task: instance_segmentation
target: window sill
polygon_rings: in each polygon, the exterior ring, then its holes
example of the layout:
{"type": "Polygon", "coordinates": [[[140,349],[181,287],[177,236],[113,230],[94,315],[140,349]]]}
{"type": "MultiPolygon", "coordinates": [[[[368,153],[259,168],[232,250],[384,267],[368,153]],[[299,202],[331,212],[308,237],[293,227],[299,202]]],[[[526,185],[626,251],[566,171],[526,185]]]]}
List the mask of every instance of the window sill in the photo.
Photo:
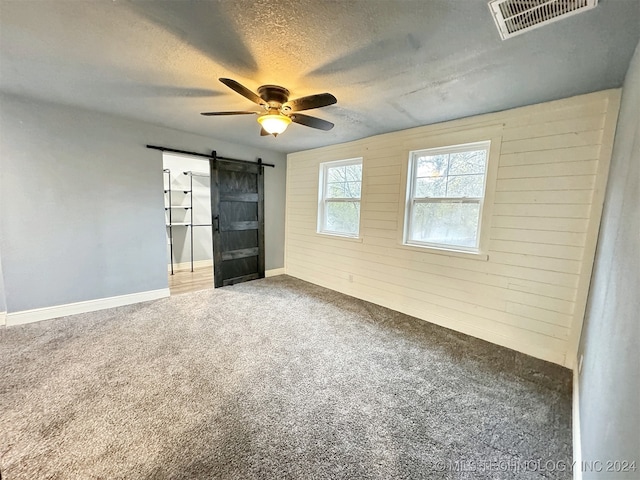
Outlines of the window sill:
{"type": "Polygon", "coordinates": [[[421,246],[401,243],[400,247],[404,249],[426,253],[435,254],[453,257],[463,258],[480,261],[488,261],[489,255],[485,253],[451,249],[439,248],[431,246],[421,246]]]}
{"type": "Polygon", "coordinates": [[[322,237],[326,237],[339,240],[361,243],[363,242],[363,238],[361,237],[354,237],[345,235],[341,235],[336,233],[320,232],[316,232],[317,235],[322,237]]]}

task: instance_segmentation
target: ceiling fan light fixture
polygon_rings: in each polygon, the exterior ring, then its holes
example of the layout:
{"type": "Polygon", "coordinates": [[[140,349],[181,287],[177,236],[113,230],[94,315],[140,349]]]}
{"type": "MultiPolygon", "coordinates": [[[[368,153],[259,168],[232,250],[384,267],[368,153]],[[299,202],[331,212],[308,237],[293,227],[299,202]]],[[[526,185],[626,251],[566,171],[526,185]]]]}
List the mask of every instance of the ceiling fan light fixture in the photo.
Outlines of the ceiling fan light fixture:
{"type": "Polygon", "coordinates": [[[260,136],[274,135],[274,137],[284,132],[291,122],[304,126],[325,131],[331,130],[335,124],[322,119],[299,113],[301,111],[319,108],[335,104],[337,100],[331,93],[321,93],[298,98],[293,100],[289,100],[289,90],[283,87],[275,85],[264,85],[258,88],[258,95],[236,81],[228,78],[219,78],[222,83],[239,94],[258,105],[265,110],[257,111],[253,110],[235,111],[201,112],[203,116],[249,115],[258,115],[257,120],[261,127],[260,136]]]}
{"type": "Polygon", "coordinates": [[[265,131],[275,136],[284,132],[288,126],[292,122],[291,118],[282,114],[266,114],[258,117],[257,120],[265,131]]]}

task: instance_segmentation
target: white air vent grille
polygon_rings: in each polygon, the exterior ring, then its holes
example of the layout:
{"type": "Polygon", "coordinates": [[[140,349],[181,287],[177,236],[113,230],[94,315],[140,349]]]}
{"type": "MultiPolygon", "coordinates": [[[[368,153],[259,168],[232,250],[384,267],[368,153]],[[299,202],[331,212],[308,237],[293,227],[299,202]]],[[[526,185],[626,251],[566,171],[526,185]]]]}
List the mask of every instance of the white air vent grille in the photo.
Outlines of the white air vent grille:
{"type": "Polygon", "coordinates": [[[489,5],[502,39],[507,39],[538,27],[593,8],[597,5],[598,0],[491,0],[489,5]]]}

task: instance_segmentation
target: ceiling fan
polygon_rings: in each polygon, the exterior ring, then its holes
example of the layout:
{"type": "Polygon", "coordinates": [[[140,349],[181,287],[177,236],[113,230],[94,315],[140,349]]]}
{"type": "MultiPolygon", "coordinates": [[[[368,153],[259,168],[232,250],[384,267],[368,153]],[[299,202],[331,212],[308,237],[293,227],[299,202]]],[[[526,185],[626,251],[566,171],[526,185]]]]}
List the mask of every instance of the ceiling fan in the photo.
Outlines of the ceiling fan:
{"type": "Polygon", "coordinates": [[[330,93],[322,93],[289,100],[290,91],[283,87],[275,85],[264,85],[258,88],[258,94],[253,92],[236,81],[228,78],[219,78],[221,82],[236,92],[262,107],[260,111],[241,111],[207,112],[200,113],[205,116],[244,115],[250,114],[258,115],[257,121],[261,124],[261,136],[271,135],[276,136],[284,131],[291,122],[313,128],[327,131],[333,128],[334,124],[322,119],[303,114],[297,112],[331,105],[337,102],[336,98],[330,93]]]}

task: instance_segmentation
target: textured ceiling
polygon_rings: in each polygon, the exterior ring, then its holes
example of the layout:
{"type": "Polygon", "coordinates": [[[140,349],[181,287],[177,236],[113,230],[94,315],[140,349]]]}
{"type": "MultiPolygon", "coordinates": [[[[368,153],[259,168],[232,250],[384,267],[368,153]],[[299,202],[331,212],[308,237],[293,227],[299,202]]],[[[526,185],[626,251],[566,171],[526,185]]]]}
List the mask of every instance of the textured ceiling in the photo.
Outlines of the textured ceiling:
{"type": "Polygon", "coordinates": [[[502,42],[484,0],[235,0],[213,1],[0,1],[0,87],[2,91],[102,111],[240,143],[287,152],[333,144],[382,133],[620,86],[640,35],[640,0],[601,0],[598,8],[502,42]],[[251,109],[253,104],[217,81],[219,77],[231,77],[253,90],[264,83],[287,86],[293,98],[328,91],[337,96],[338,104],[306,113],[331,121],[337,126],[329,133],[294,124],[278,138],[260,136],[255,116],[203,117],[201,111],[251,109]]]}

